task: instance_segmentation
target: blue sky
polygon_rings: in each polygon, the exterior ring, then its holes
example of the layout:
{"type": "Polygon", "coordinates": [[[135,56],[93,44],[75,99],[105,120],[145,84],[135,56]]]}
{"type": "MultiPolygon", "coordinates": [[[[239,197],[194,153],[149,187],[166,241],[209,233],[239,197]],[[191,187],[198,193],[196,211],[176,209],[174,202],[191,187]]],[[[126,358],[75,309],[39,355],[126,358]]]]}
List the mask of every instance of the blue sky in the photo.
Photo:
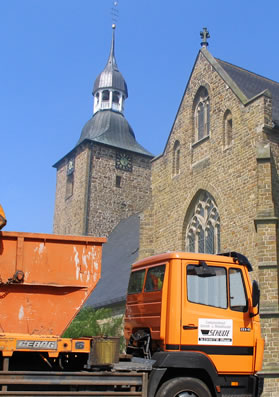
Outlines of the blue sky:
{"type": "MultiPolygon", "coordinates": [[[[5,230],[52,233],[56,175],[52,165],[74,147],[79,138],[82,127],[92,115],[92,87],[95,79],[105,66],[110,48],[112,19],[111,14],[112,0],[0,0],[0,36],[1,58],[0,75],[1,191],[0,200],[6,212],[8,224],[5,230]]],[[[119,68],[128,85],[129,97],[126,102],[125,116],[131,125],[139,142],[147,149],[156,155],[162,152],[168,136],[200,46],[200,30],[206,25],[211,35],[208,49],[214,56],[275,80],[279,81],[278,62],[278,0],[270,0],[265,3],[259,0],[234,1],[210,0],[119,0],[117,7],[119,15],[116,32],[116,57],[119,68]]]]}

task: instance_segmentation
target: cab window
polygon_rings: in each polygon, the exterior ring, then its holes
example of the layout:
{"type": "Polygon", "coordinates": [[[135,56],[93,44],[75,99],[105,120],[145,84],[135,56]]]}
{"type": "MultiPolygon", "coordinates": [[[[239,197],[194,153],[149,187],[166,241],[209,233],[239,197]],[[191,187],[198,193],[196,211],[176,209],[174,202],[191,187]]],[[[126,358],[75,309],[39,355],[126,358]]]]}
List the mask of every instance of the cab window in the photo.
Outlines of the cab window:
{"type": "Polygon", "coordinates": [[[199,266],[195,265],[187,265],[187,297],[189,302],[226,309],[227,307],[227,292],[226,269],[221,267],[208,266],[208,271],[204,272],[202,271],[198,271],[199,266]]]}
{"type": "Polygon", "coordinates": [[[128,294],[132,294],[139,293],[142,291],[144,281],[145,273],[145,269],[141,270],[132,272],[130,278],[128,288],[128,294]]]}
{"type": "Polygon", "coordinates": [[[243,312],[246,312],[248,309],[248,305],[246,293],[241,271],[240,269],[230,268],[229,271],[230,294],[230,306],[231,310],[243,312]]]}
{"type": "Polygon", "coordinates": [[[153,267],[149,269],[147,274],[145,288],[145,292],[158,291],[162,289],[164,277],[165,269],[165,265],[161,265],[159,266],[153,267]]]}

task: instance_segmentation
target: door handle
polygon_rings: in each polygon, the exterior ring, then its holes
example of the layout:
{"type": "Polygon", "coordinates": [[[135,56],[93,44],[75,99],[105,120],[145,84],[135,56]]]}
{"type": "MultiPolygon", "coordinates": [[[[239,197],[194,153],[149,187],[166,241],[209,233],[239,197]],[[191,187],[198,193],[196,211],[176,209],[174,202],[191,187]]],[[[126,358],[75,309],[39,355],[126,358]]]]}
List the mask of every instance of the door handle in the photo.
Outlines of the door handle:
{"type": "Polygon", "coordinates": [[[196,326],[193,324],[189,324],[187,325],[183,325],[183,329],[186,330],[191,330],[198,329],[198,326],[196,326]]]}

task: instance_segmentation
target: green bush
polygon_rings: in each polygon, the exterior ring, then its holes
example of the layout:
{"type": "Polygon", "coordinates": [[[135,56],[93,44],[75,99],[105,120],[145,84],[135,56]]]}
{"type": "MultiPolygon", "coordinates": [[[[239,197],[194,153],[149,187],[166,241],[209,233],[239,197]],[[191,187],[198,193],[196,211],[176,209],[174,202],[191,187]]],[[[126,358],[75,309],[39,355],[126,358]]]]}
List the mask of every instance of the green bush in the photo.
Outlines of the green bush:
{"type": "Polygon", "coordinates": [[[122,328],[123,316],[119,316],[115,317],[112,316],[112,310],[108,308],[102,308],[96,310],[90,307],[84,307],[78,314],[66,330],[63,335],[63,337],[72,338],[76,338],[96,336],[109,336],[120,337],[120,351],[123,351],[125,346],[122,328]]]}

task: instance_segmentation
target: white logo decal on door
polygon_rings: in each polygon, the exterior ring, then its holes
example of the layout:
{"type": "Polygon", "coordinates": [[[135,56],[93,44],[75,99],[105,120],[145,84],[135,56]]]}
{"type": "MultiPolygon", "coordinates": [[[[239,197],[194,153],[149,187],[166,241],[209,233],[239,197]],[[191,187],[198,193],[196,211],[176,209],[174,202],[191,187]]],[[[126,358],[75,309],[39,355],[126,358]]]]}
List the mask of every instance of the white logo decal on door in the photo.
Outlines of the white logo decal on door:
{"type": "Polygon", "coordinates": [[[233,327],[233,323],[231,319],[226,320],[216,319],[207,319],[201,318],[199,319],[198,334],[198,344],[211,345],[232,345],[233,327]]]}

